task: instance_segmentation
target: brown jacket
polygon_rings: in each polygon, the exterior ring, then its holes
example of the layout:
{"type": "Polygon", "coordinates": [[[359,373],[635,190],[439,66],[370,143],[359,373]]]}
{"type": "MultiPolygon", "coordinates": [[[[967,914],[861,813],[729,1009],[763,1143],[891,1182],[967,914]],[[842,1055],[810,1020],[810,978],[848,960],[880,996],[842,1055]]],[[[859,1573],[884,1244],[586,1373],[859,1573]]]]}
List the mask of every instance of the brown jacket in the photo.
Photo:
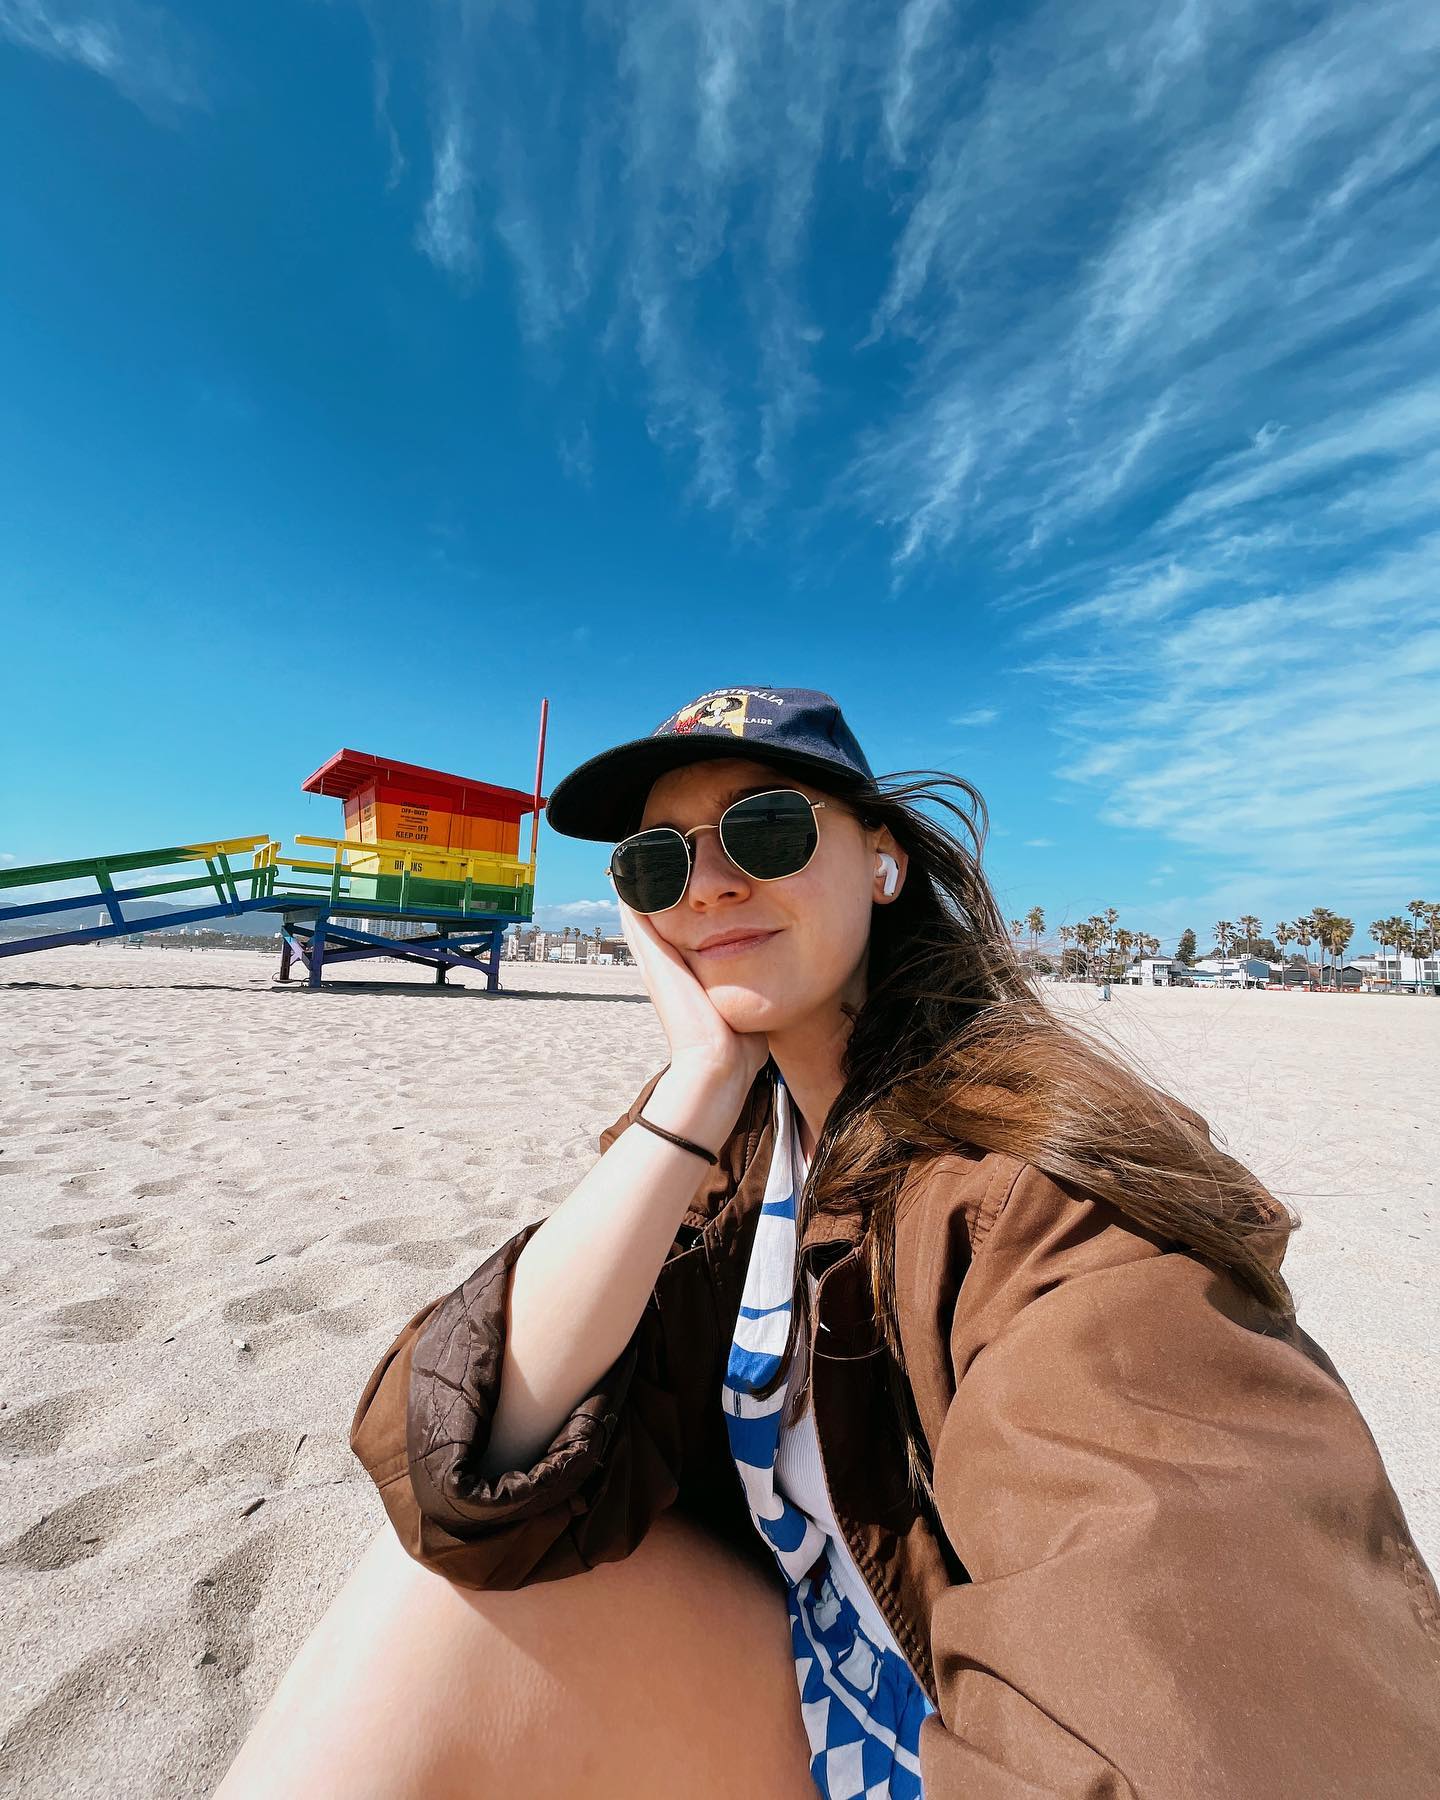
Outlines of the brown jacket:
{"type": "MultiPolygon", "coordinates": [[[[836,1516],[877,1603],[938,1712],[923,1723],[919,1751],[926,1800],[1171,1800],[1415,1800],[1440,1791],[1440,1594],[1417,1552],[1370,1432],[1326,1353],[1299,1328],[1281,1329],[1233,1280],[1011,1157],[954,1153],[917,1170],[897,1223],[895,1284],[907,1372],[932,1458],[939,1518],[912,1503],[852,1218],[813,1221],[799,1253],[820,1279],[812,1364],[817,1435],[836,1516]]],[[[770,1065],[758,1077],[717,1168],[707,1169],[629,1344],[534,1466],[485,1483],[475,1477],[499,1391],[511,1267],[539,1221],[520,1230],[455,1291],[418,1311],[370,1376],[350,1438],[409,1554],[463,1586],[509,1590],[628,1556],[663,1509],[676,1504],[783,1581],[747,1512],[719,1404],[723,1373],[772,1150],[770,1065]]],[[[599,1140],[602,1154],[647,1101],[658,1073],[599,1140]]]]}

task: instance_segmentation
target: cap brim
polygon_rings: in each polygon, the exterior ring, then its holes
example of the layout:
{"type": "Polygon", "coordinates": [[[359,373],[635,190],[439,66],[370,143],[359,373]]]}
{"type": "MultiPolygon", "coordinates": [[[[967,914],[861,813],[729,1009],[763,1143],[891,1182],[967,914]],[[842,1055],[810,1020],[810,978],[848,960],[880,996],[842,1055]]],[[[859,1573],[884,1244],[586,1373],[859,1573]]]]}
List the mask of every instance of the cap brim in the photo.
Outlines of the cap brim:
{"type": "Polygon", "coordinates": [[[560,834],[591,841],[614,843],[640,829],[645,804],[655,779],[672,769],[705,759],[738,758],[760,762],[808,778],[815,784],[842,791],[869,785],[864,778],[824,758],[715,735],[684,737],[669,735],[635,740],[603,752],[579,766],[554,787],[544,810],[550,827],[560,834]]]}

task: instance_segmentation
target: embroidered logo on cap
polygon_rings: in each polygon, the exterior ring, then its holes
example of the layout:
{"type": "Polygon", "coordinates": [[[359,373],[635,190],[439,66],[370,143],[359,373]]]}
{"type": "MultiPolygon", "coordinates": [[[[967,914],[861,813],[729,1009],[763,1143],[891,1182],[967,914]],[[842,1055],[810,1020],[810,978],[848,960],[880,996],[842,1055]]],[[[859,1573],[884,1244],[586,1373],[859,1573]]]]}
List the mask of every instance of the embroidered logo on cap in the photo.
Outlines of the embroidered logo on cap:
{"type": "Polygon", "coordinates": [[[689,735],[698,731],[725,732],[743,738],[750,726],[771,726],[776,722],[773,714],[763,716],[751,708],[755,705],[784,706],[782,696],[758,690],[730,689],[712,691],[677,711],[664,721],[651,735],[689,735]]]}

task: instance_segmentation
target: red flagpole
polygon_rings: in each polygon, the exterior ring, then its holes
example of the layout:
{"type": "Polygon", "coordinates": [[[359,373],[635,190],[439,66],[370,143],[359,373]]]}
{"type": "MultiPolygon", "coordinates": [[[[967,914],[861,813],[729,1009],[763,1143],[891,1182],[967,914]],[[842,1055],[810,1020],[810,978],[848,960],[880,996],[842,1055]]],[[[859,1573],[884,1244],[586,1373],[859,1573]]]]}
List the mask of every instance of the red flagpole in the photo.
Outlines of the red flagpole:
{"type": "Polygon", "coordinates": [[[534,862],[536,855],[542,788],[542,776],[548,712],[548,698],[542,698],[532,817],[532,839],[530,861],[534,862]]]}

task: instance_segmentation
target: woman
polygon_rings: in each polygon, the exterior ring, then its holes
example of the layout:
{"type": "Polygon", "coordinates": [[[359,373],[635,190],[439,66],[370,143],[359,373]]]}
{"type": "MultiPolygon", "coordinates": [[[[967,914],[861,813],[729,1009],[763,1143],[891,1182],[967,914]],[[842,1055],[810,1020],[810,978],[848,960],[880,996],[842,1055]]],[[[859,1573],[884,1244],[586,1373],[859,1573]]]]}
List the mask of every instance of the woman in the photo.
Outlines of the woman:
{"type": "Polygon", "coordinates": [[[743,687],[708,694],[567,777],[548,802],[556,830],[617,845],[610,864],[625,931],[669,1041],[670,1059],[600,1139],[602,1158],[551,1216],[516,1233],[465,1284],[417,1313],[369,1379],[352,1426],[352,1446],[379,1487],[390,1522],[292,1671],[222,1792],[237,1795],[279,1767],[347,1768],[345,1792],[920,1795],[929,1800],[1018,1800],[1018,1796],[1415,1796],[1440,1768],[1440,1603],[1363,1420],[1327,1356],[1298,1326],[1279,1264],[1293,1220],[1186,1109],[1065,1026],[1034,996],[979,867],[984,807],[966,783],[968,844],[914,806],[932,783],[880,785],[830,695],[743,687]]]}

